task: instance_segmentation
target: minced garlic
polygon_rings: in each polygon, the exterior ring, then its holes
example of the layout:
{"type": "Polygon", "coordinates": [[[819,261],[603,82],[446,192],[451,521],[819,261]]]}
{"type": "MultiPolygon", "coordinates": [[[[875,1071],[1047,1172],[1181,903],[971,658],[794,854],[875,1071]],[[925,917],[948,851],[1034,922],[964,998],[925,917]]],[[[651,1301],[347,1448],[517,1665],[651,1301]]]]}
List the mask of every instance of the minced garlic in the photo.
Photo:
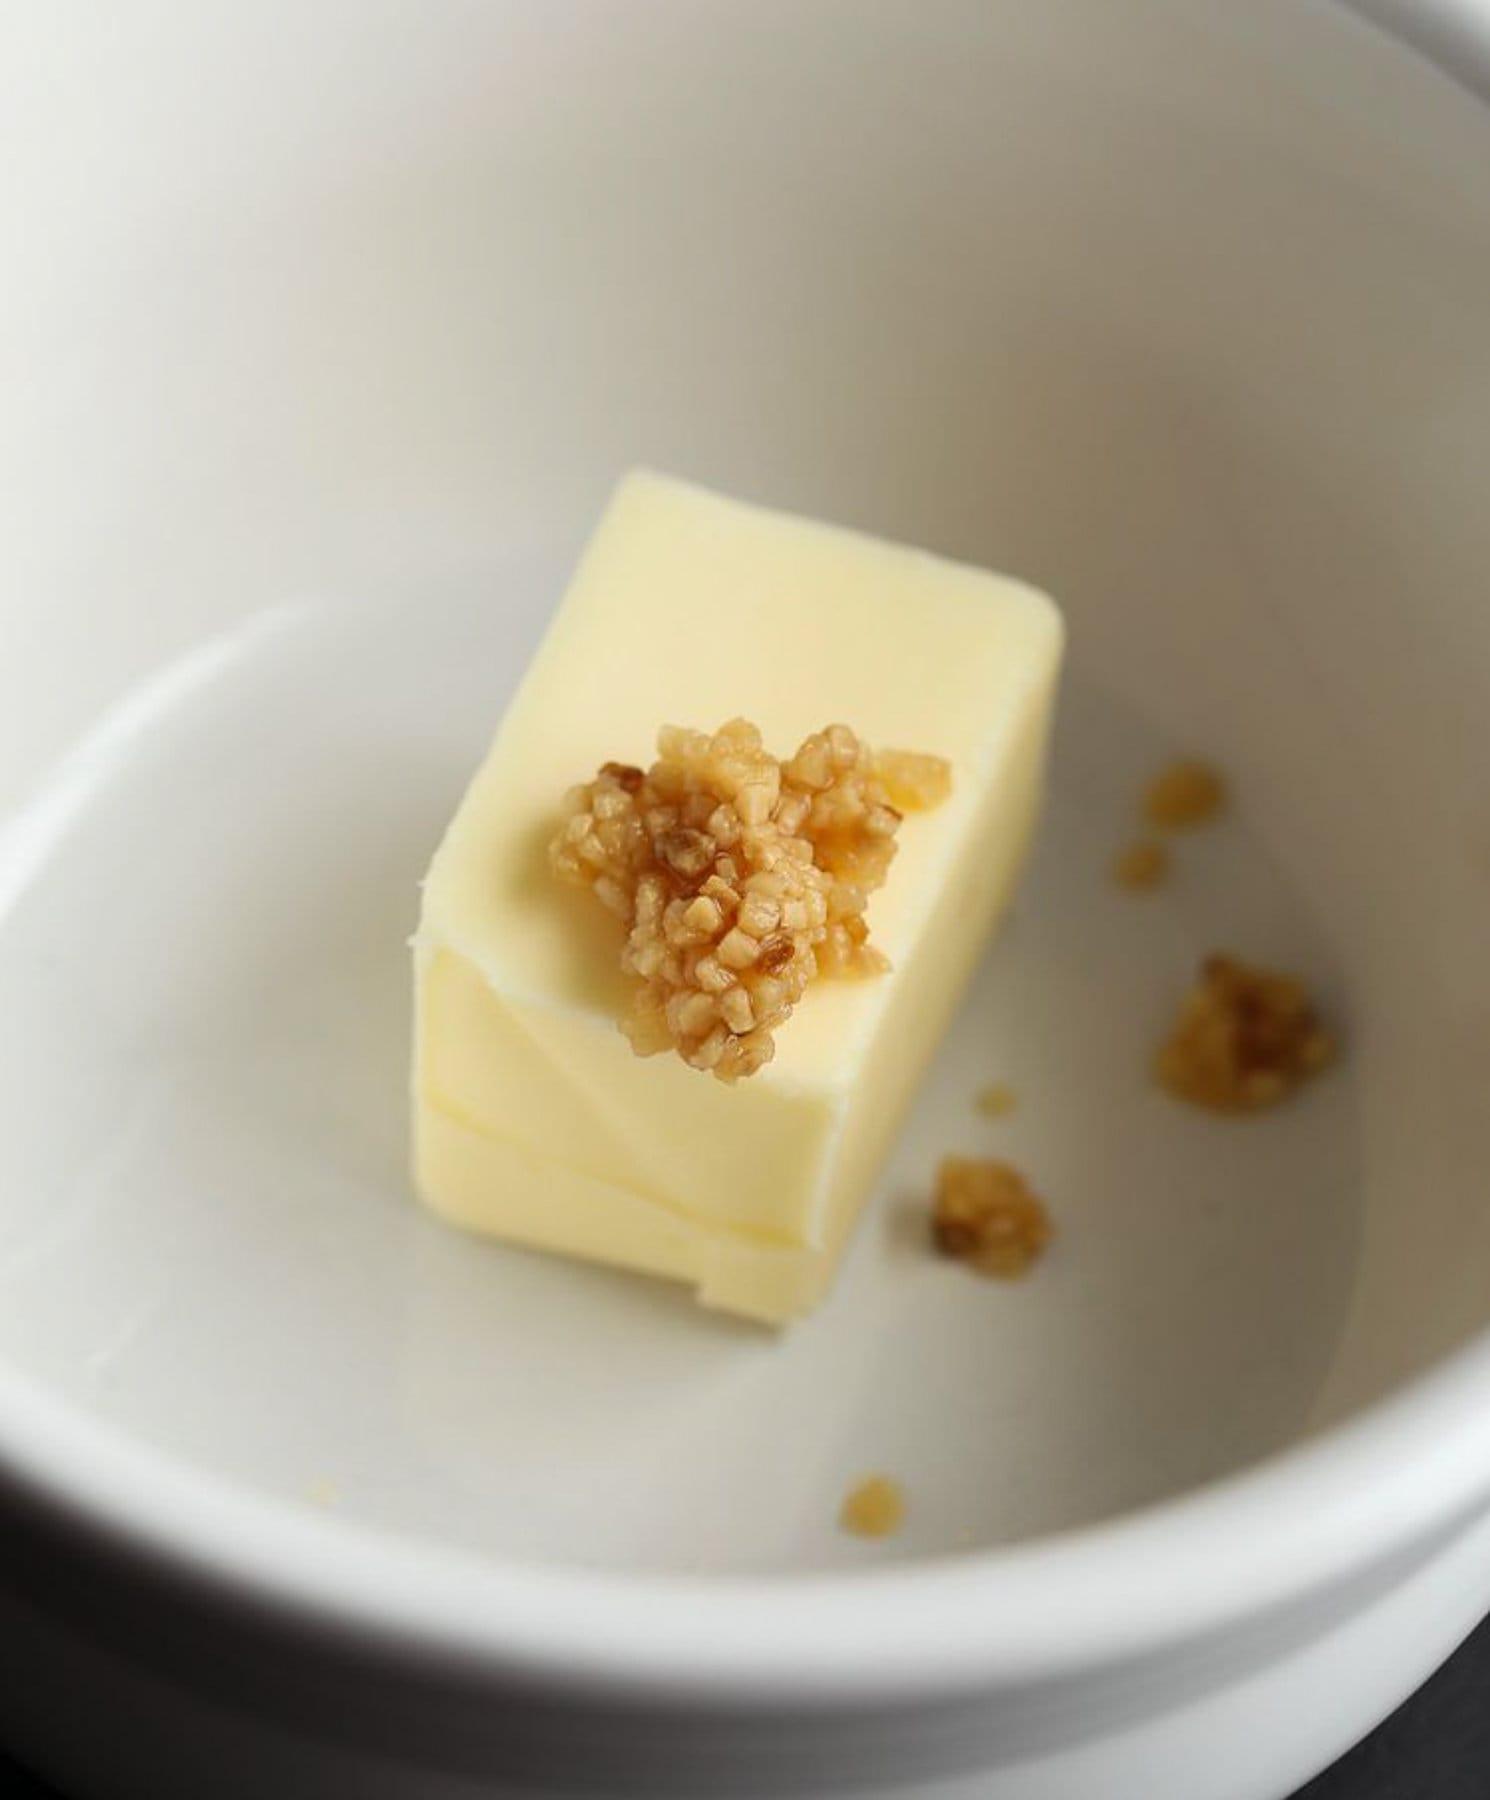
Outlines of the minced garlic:
{"type": "Polygon", "coordinates": [[[966,1262],[983,1274],[1013,1279],[1025,1274],[1044,1251],[1054,1231],[1046,1207],[1015,1168],[1002,1162],[950,1157],[940,1165],[932,1222],[933,1241],[944,1255],[966,1262]]]}
{"type": "Polygon", "coordinates": [[[1158,1053],[1155,1070],[1161,1083],[1174,1097],[1211,1110],[1230,1112],[1256,1111],[1276,1104],[1335,1058],[1335,1039],[1319,1019],[1304,985],[1295,978],[1247,965],[1230,956],[1215,953],[1203,962],[1197,982],[1183,1003],[1171,1034],[1158,1053]]]}
{"type": "Polygon", "coordinates": [[[889,965],[868,939],[868,896],[886,880],[903,812],[935,806],[950,792],[950,765],[937,756],[893,751],[874,754],[843,724],[812,734],[786,762],[769,754],[755,725],[737,718],[713,734],[666,726],[658,736],[659,758],[649,770],[613,762],[565,798],[565,822],[550,847],[550,862],[560,878],[586,886],[627,926],[621,966],[640,983],[623,1029],[639,1055],[675,1050],[691,1065],[728,1082],[758,1071],[774,1053],[774,1037],[814,978],[877,975],[889,965]]]}

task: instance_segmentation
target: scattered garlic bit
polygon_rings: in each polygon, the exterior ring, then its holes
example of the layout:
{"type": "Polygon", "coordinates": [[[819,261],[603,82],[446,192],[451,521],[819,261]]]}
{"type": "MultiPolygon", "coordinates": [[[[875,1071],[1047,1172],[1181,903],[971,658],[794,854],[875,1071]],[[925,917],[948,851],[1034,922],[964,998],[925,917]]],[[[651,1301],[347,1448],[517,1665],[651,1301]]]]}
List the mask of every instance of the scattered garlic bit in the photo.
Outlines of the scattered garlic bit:
{"type": "Polygon", "coordinates": [[[1164,844],[1152,839],[1141,839],[1132,843],[1118,854],[1112,863],[1112,878],[1117,886],[1131,892],[1149,891],[1161,885],[1167,879],[1170,868],[1170,854],[1164,844]]]}
{"type": "Polygon", "coordinates": [[[983,1115],[990,1118],[1004,1117],[1013,1112],[1017,1105],[1017,1094],[1013,1088],[1005,1084],[993,1084],[982,1090],[976,1098],[976,1108],[983,1115]]]}
{"type": "Polygon", "coordinates": [[[904,810],[937,805],[950,790],[951,768],[942,758],[906,752],[871,753],[848,727],[836,724],[810,736],[785,763],[765,751],[757,727],[737,718],[713,735],[667,726],[658,734],[659,760],[648,770],[613,762],[565,798],[565,822],[550,847],[551,866],[562,879],[588,887],[627,927],[621,966],[640,983],[623,1028],[639,1056],[675,1049],[690,1065],[729,1083],[759,1070],[774,1054],[774,1037],[815,977],[868,977],[889,967],[882,953],[868,942],[868,897],[886,880],[904,810]]]}
{"type": "Polygon", "coordinates": [[[1320,1021],[1304,985],[1293,977],[1246,965],[1230,955],[1214,954],[1202,963],[1197,982],[1183,1003],[1170,1036],[1156,1056],[1158,1081],[1176,1098],[1207,1109],[1232,1113],[1260,1110],[1277,1104],[1334,1059],[1337,1043],[1320,1021]]]}
{"type": "Polygon", "coordinates": [[[891,750],[883,752],[875,759],[875,772],[884,786],[889,804],[903,812],[932,810],[949,798],[952,790],[951,764],[942,757],[923,753],[891,750]]]}
{"type": "Polygon", "coordinates": [[[840,1508],[839,1521],[841,1528],[852,1535],[870,1538],[882,1538],[895,1534],[904,1522],[906,1507],[904,1492],[899,1483],[883,1474],[862,1479],[847,1493],[840,1508]]]}
{"type": "Polygon", "coordinates": [[[1044,1204],[1015,1168],[1000,1162],[952,1157],[944,1160],[939,1169],[932,1225],[934,1244],[945,1255],[968,1263],[982,1274],[1006,1278],[1022,1277],[1045,1250],[1055,1231],[1044,1204]]]}
{"type": "Polygon", "coordinates": [[[1143,816],[1152,827],[1165,830],[1185,829],[1209,822],[1225,807],[1227,796],[1226,784],[1220,774],[1207,764],[1196,761],[1177,761],[1159,773],[1146,788],[1143,800],[1143,816]]]}

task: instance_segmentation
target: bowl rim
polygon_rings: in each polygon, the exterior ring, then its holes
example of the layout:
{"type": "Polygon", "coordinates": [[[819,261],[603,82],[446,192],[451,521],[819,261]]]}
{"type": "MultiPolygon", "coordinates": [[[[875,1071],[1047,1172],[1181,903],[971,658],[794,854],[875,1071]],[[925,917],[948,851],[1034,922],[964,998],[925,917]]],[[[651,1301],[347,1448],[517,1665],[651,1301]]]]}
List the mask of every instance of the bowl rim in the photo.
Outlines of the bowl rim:
{"type": "Polygon", "coordinates": [[[850,1572],[713,1577],[530,1563],[414,1539],[232,1484],[51,1397],[33,1378],[0,1369],[0,1469],[13,1485],[107,1556],[214,1598],[402,1662],[414,1656],[480,1678],[508,1679],[610,1699],[796,1711],[826,1705],[864,1706],[1066,1677],[1187,1644],[1340,1586],[1474,1517],[1490,1496],[1490,1331],[1340,1426],[1211,1485],[1089,1527],[1019,1545],[850,1572]]]}
{"type": "MultiPolygon", "coordinates": [[[[72,1526],[99,1552],[211,1598],[246,1604],[297,1630],[310,1627],[399,1661],[431,1655],[478,1678],[506,1677],[619,1700],[798,1710],[832,1703],[859,1706],[1069,1675],[1185,1643],[1338,1586],[1470,1519],[1490,1501],[1490,1329],[1338,1425],[1223,1479],[1127,1515],[1020,1545],[843,1573],[723,1577],[649,1574],[517,1561],[410,1538],[247,1488],[197,1468],[50,1394],[42,1383],[0,1364],[0,1472],[13,1489],[72,1526]]],[[[1490,97],[1490,0],[1344,0],[1347,6],[1466,86],[1490,97]]],[[[37,803],[3,820],[3,839],[43,826],[37,803]]]]}
{"type": "Polygon", "coordinates": [[[1446,76],[1490,102],[1490,0],[1336,0],[1388,36],[1438,67],[1446,76]]]}

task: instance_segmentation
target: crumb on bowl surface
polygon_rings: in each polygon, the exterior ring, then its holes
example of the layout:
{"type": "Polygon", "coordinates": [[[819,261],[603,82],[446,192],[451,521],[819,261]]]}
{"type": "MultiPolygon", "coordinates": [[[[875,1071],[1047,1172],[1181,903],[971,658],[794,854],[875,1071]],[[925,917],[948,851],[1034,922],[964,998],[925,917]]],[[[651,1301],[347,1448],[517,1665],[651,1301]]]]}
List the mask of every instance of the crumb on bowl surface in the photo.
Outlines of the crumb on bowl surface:
{"type": "Polygon", "coordinates": [[[1155,1061],[1160,1084],[1175,1098],[1209,1110],[1232,1113],[1259,1111],[1278,1104],[1333,1061],[1338,1050],[1334,1036],[1320,1019],[1304,983],[1291,976],[1246,964],[1233,956],[1217,953],[1206,958],[1155,1061]]]}
{"type": "Polygon", "coordinates": [[[852,1535],[869,1538],[890,1537],[899,1530],[904,1522],[906,1507],[904,1490],[898,1482],[886,1475],[872,1475],[859,1480],[845,1495],[839,1512],[839,1522],[842,1529],[852,1535]]]}
{"type": "Polygon", "coordinates": [[[550,864],[561,880],[587,887],[627,928],[621,967],[639,983],[623,1029],[639,1056],[674,1050],[691,1066],[727,1082],[756,1073],[774,1054],[774,1037],[814,978],[875,976],[889,965],[870,941],[866,915],[870,896],[887,878],[904,812],[934,808],[951,792],[951,766],[942,758],[917,752],[871,751],[846,725],[835,724],[811,735],[783,762],[766,750],[757,727],[737,718],[712,735],[669,725],[658,734],[659,757],[649,770],[611,761],[565,797],[565,820],[550,847],[550,864]]]}
{"type": "Polygon", "coordinates": [[[1017,1169],[1005,1162],[948,1156],[939,1167],[932,1220],[932,1236],[941,1254],[967,1264],[983,1275],[1011,1279],[1025,1275],[1044,1252],[1055,1232],[1046,1206],[1017,1169]]]}
{"type": "Polygon", "coordinates": [[[1163,830],[1188,829],[1211,821],[1224,809],[1227,799],[1226,783],[1218,771],[1204,761],[1180,760],[1169,765],[1151,780],[1143,794],[1142,815],[1152,827],[1163,830]]]}

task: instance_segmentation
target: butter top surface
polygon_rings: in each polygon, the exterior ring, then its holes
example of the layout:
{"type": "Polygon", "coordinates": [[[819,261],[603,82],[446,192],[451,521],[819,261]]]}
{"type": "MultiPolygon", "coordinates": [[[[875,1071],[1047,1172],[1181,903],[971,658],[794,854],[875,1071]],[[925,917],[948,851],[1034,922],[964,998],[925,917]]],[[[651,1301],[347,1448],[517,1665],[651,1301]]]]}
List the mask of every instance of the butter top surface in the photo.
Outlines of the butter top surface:
{"type": "MultiPolygon", "coordinates": [[[[887,883],[870,901],[871,936],[896,965],[912,949],[940,880],[1034,687],[1051,681],[1063,634],[1054,604],[1022,583],[869,537],[722,498],[674,479],[642,470],[625,477],[604,514],[534,662],[432,865],[426,887],[422,936],[465,955],[494,986],[616,1029],[630,989],[619,967],[620,927],[588,894],[560,886],[545,855],[564,792],[609,760],[651,764],[658,728],[668,722],[709,730],[740,714],[759,724],[772,751],[788,755],[808,732],[840,719],[875,747],[935,752],[953,764],[953,796],[932,813],[907,817],[887,883]]],[[[778,1038],[776,1059],[752,1081],[818,1090],[850,1080],[894,974],[877,980],[815,983],[778,1038]]]]}

